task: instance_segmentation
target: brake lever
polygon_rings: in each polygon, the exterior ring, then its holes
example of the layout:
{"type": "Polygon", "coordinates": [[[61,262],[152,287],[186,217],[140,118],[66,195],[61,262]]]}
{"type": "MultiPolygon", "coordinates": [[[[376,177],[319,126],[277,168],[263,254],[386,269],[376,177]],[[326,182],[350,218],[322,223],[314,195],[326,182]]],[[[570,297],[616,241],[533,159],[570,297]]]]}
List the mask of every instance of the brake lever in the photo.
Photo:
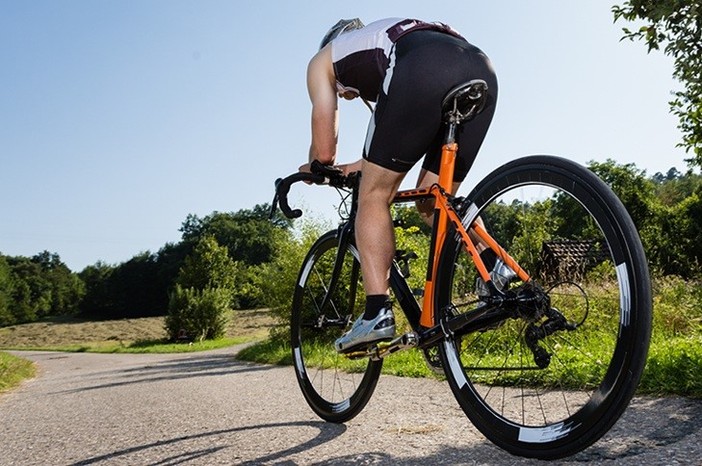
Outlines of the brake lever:
{"type": "Polygon", "coordinates": [[[332,165],[327,165],[323,164],[317,160],[313,160],[310,165],[310,171],[314,174],[322,175],[328,178],[337,178],[343,175],[343,171],[339,168],[332,165]]]}

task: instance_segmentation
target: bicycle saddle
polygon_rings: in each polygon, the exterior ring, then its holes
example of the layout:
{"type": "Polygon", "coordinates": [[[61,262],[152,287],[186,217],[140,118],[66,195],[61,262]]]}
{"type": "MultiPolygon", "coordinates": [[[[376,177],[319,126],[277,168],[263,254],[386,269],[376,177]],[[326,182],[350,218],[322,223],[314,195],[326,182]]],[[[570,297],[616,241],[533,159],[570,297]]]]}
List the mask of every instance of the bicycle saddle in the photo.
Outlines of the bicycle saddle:
{"type": "Polygon", "coordinates": [[[447,93],[442,102],[442,113],[444,122],[457,125],[470,120],[480,113],[483,109],[487,100],[487,93],[488,87],[486,82],[482,80],[476,79],[461,84],[455,87],[447,93]]]}

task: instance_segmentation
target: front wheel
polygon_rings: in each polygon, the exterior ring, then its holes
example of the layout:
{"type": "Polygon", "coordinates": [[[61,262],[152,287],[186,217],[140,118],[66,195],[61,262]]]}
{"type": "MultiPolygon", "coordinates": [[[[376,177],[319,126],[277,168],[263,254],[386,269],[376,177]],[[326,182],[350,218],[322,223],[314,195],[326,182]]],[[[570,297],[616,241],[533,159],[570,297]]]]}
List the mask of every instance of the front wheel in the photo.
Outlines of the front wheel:
{"type": "MultiPolygon", "coordinates": [[[[535,156],[516,160],[489,174],[468,197],[470,204],[465,211],[462,224],[469,225],[480,218],[486,229],[531,276],[530,283],[512,282],[507,287],[512,296],[542,296],[542,307],[514,305],[508,310],[495,306],[496,319],[442,343],[439,349],[450,387],[467,416],[488,439],[513,454],[544,459],[556,459],[571,455],[591,445],[607,432],[624,411],[634,393],[645,364],[651,332],[651,291],[646,259],[635,226],[621,202],[605,184],[586,168],[564,159],[547,156],[535,156]]],[[[476,293],[476,276],[470,257],[452,234],[442,251],[438,281],[437,316],[486,311],[476,293]]]]}
{"type": "Polygon", "coordinates": [[[361,279],[358,252],[352,243],[348,243],[339,255],[339,237],[337,231],[330,231],[318,239],[311,248],[302,265],[293,297],[291,339],[294,366],[298,382],[308,404],[322,419],[332,422],[344,422],[356,416],[368,402],[376,386],[383,362],[366,359],[353,361],[335,351],[334,342],[363,311],[365,300],[361,279]]]}

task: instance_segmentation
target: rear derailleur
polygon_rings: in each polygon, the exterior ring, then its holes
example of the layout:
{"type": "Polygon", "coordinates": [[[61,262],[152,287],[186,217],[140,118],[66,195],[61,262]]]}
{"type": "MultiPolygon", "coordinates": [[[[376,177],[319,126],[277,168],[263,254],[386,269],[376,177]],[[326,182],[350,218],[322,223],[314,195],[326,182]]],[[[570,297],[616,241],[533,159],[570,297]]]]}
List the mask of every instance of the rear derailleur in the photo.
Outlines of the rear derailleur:
{"type": "Polygon", "coordinates": [[[549,336],[558,331],[564,330],[571,331],[575,330],[578,325],[568,321],[559,311],[553,308],[548,308],[544,313],[547,319],[538,326],[533,322],[526,327],[524,337],[527,347],[532,351],[535,363],[540,369],[544,369],[549,366],[551,359],[551,354],[539,345],[539,341],[549,336]]]}

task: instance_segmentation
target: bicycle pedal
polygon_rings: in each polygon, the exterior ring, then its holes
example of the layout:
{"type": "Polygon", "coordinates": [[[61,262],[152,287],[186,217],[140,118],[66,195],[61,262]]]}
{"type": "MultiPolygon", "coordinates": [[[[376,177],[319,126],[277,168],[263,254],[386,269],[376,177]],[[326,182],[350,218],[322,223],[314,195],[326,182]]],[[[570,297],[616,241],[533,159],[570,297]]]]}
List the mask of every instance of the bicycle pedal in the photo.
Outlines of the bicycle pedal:
{"type": "Polygon", "coordinates": [[[368,351],[350,351],[352,352],[342,353],[340,354],[351,360],[355,360],[362,359],[369,357],[368,351]]]}
{"type": "Polygon", "coordinates": [[[390,340],[388,339],[383,341],[378,342],[362,343],[339,353],[340,354],[350,359],[360,359],[375,355],[379,353],[381,345],[384,347],[390,344],[390,340]]]}

